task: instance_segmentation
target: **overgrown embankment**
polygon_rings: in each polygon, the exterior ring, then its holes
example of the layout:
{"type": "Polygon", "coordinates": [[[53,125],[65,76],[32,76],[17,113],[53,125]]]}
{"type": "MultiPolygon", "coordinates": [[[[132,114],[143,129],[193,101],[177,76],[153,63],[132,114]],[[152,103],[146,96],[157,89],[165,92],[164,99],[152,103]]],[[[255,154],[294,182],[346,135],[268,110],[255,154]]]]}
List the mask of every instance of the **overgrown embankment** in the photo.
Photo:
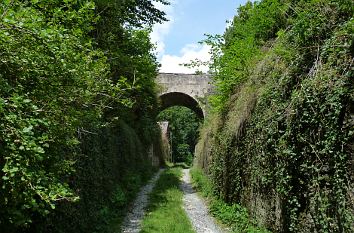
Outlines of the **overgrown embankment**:
{"type": "Polygon", "coordinates": [[[229,204],[236,203],[246,207],[250,216],[260,224],[275,232],[353,232],[354,201],[353,196],[353,109],[354,97],[353,60],[354,47],[353,40],[354,25],[353,16],[353,2],[342,0],[290,1],[264,0],[253,4],[249,3],[240,8],[231,25],[226,31],[223,38],[211,37],[206,41],[212,45],[214,49],[212,68],[215,72],[215,82],[218,88],[218,94],[211,100],[217,112],[211,115],[205,124],[200,141],[197,147],[197,165],[203,168],[212,180],[214,194],[229,204]]]}
{"type": "MultiPolygon", "coordinates": [[[[113,127],[106,127],[94,130],[95,134],[86,134],[81,136],[80,157],[75,165],[75,172],[70,177],[69,185],[81,199],[75,202],[66,202],[58,203],[55,209],[49,215],[33,220],[35,224],[31,227],[30,232],[113,232],[119,232],[125,213],[130,204],[134,199],[141,186],[145,184],[157,168],[152,166],[152,159],[149,155],[149,146],[143,144],[136,133],[135,130],[123,122],[119,122],[113,127]]],[[[155,145],[156,149],[159,143],[157,139],[155,145]]]]}
{"type": "Polygon", "coordinates": [[[119,223],[119,219],[140,185],[147,179],[153,169],[151,149],[153,144],[155,155],[159,154],[159,129],[156,123],[157,105],[155,81],[158,66],[149,37],[149,26],[165,20],[164,13],[155,8],[152,1],[111,1],[69,0],[5,1],[0,2],[0,226],[1,232],[111,232],[116,230],[113,226],[119,223]]]}

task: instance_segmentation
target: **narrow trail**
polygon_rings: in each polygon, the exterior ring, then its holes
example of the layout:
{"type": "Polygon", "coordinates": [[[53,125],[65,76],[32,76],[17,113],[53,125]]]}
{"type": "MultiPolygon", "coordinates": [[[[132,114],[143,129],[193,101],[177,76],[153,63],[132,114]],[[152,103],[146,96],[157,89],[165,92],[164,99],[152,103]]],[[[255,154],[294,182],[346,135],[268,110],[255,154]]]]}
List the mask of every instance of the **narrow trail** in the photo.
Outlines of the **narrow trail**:
{"type": "MultiPolygon", "coordinates": [[[[192,187],[189,169],[183,169],[183,175],[181,181],[180,187],[184,194],[183,201],[183,207],[187,214],[191,222],[196,233],[222,233],[224,232],[215,222],[213,218],[209,215],[207,207],[202,199],[198,195],[192,187]]],[[[154,188],[157,181],[158,180],[163,169],[160,169],[148,183],[139,192],[133,204],[125,218],[120,232],[127,233],[139,233],[141,230],[141,223],[143,219],[145,214],[145,210],[149,202],[148,196],[154,188]]]]}
{"type": "Polygon", "coordinates": [[[209,215],[207,207],[202,199],[198,195],[193,188],[191,182],[190,174],[189,173],[189,169],[183,169],[183,175],[181,183],[181,188],[184,193],[183,204],[184,202],[184,208],[186,212],[192,223],[194,230],[198,233],[220,233],[224,232],[215,222],[213,218],[209,215]]]}
{"type": "Polygon", "coordinates": [[[147,205],[148,205],[148,196],[151,192],[153,189],[155,185],[157,180],[158,180],[163,169],[160,169],[148,183],[148,184],[143,187],[139,192],[131,208],[125,218],[123,223],[121,232],[126,233],[136,233],[140,232],[141,228],[141,222],[145,214],[145,210],[147,205]]]}

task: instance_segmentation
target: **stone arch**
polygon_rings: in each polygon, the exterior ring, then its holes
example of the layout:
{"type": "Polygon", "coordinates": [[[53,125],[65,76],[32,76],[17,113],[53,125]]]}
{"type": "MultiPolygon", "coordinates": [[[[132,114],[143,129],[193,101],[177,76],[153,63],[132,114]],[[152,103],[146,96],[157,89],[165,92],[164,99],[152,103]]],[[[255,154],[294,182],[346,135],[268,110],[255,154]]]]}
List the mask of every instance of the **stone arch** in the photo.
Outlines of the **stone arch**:
{"type": "Polygon", "coordinates": [[[204,113],[199,103],[196,99],[189,95],[182,92],[168,92],[161,95],[160,94],[161,107],[160,111],[162,111],[169,107],[176,106],[183,106],[188,108],[194,111],[197,115],[199,117],[203,119],[204,117],[204,113]]]}

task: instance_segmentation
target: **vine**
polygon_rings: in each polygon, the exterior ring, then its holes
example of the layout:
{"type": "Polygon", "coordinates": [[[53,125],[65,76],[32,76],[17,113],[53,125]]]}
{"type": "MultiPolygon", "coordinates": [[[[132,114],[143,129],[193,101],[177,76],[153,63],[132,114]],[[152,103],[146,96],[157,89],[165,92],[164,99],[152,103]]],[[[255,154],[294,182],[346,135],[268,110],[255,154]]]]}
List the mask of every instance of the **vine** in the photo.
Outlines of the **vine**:
{"type": "Polygon", "coordinates": [[[353,211],[348,194],[352,185],[350,164],[352,153],[350,146],[353,140],[353,132],[350,106],[353,104],[353,37],[352,3],[348,1],[261,1],[241,7],[231,26],[224,35],[225,41],[221,46],[224,51],[220,59],[212,63],[218,65],[217,84],[227,85],[231,84],[232,95],[220,89],[218,95],[222,95],[221,112],[214,114],[223,124],[211,125],[209,131],[215,134],[205,134],[202,140],[212,142],[197,153],[202,159],[208,153],[212,159],[205,169],[211,176],[213,185],[219,197],[231,204],[243,204],[250,212],[250,216],[271,230],[278,232],[351,232],[353,228],[353,211]],[[258,26],[257,22],[262,20],[262,14],[255,14],[264,10],[276,18],[286,19],[269,27],[258,26]],[[254,37],[257,43],[244,41],[244,36],[236,31],[246,25],[254,25],[256,35],[250,29],[248,37],[254,37]],[[245,56],[250,62],[246,64],[247,70],[238,69],[238,63],[232,63],[230,57],[245,56]],[[252,54],[243,53],[241,49],[233,50],[243,46],[256,46],[257,53],[252,54]],[[275,13],[273,7],[280,3],[282,11],[275,13]],[[220,78],[226,74],[233,81],[229,82],[220,78]]]}

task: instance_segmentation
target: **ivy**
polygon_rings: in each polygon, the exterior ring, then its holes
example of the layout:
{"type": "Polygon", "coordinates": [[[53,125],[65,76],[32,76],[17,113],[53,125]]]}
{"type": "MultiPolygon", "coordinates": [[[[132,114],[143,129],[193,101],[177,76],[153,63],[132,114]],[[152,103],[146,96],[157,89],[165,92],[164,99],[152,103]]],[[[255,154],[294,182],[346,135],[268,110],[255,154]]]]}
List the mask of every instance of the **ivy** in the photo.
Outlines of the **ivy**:
{"type": "MultiPolygon", "coordinates": [[[[154,7],[153,1],[30,0],[20,1],[4,0],[0,4],[0,228],[7,232],[41,231],[38,227],[51,225],[54,230],[70,232],[65,224],[52,226],[51,218],[66,219],[69,215],[73,221],[78,221],[76,230],[96,218],[102,220],[97,213],[101,209],[104,216],[106,202],[96,197],[89,186],[106,191],[108,200],[118,206],[125,206],[138,187],[149,174],[151,168],[143,154],[153,144],[157,144],[158,132],[155,120],[157,107],[155,80],[158,65],[152,51],[153,47],[149,39],[150,27],[153,23],[165,21],[165,14],[154,7]],[[109,164],[108,159],[117,166],[126,162],[132,174],[140,180],[134,186],[134,190],[119,190],[124,181],[116,176],[128,174],[123,168],[121,173],[113,169],[99,170],[102,177],[114,177],[103,184],[85,164],[96,168],[109,164]],[[120,148],[108,149],[103,141],[88,150],[85,144],[90,136],[103,134],[104,129],[108,131],[110,136],[120,142],[124,141],[122,137],[127,137],[131,150],[122,152],[120,148]],[[88,208],[83,202],[98,207],[80,220],[88,208]],[[128,130],[116,131],[115,128],[122,128],[121,123],[126,121],[128,130]],[[93,180],[93,184],[88,182],[81,176],[87,176],[93,180]],[[71,209],[75,216],[69,214],[65,209],[71,209]],[[85,196],[80,190],[85,190],[89,195],[85,196]],[[132,156],[125,160],[124,154],[132,156]],[[147,169],[140,169],[140,165],[147,169]]],[[[121,215],[119,211],[114,213],[111,217],[121,215]]],[[[163,0],[155,0],[163,4],[169,4],[163,0]]]]}
{"type": "Polygon", "coordinates": [[[203,168],[211,175],[213,185],[218,196],[230,204],[240,204],[246,207],[253,218],[274,232],[353,232],[353,209],[349,195],[352,185],[351,179],[353,128],[352,116],[353,92],[352,66],[353,62],[353,33],[352,4],[347,1],[310,1],[262,1],[242,6],[229,29],[224,34],[225,41],[220,44],[221,52],[212,65],[217,65],[216,74],[216,83],[218,88],[216,108],[222,109],[212,116],[222,123],[209,125],[201,140],[205,148],[199,148],[197,161],[204,161],[206,155],[210,156],[208,165],[203,168]],[[281,10],[276,12],[275,6],[281,10]],[[247,30],[239,31],[247,26],[247,30]],[[223,87],[229,87],[227,92],[223,87]]]}

